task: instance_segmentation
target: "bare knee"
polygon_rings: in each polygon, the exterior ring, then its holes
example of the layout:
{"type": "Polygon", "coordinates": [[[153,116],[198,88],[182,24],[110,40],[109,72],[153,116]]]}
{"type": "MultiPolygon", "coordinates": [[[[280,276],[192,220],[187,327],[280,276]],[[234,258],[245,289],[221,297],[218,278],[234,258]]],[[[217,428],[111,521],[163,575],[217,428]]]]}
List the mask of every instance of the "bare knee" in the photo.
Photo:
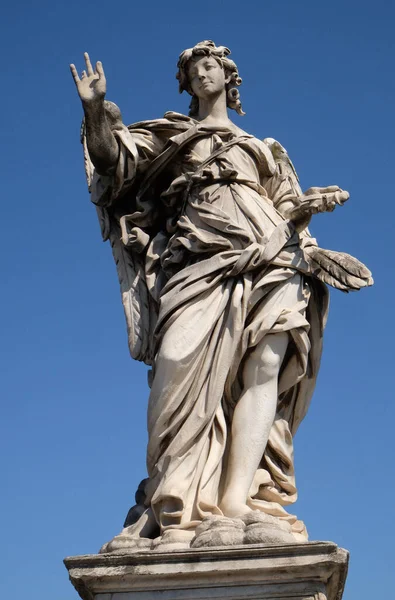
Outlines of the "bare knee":
{"type": "Polygon", "coordinates": [[[244,367],[244,376],[246,385],[257,385],[265,383],[270,380],[278,378],[279,373],[288,342],[288,338],[287,334],[273,334],[265,337],[251,352],[244,367]]]}
{"type": "Polygon", "coordinates": [[[281,360],[278,354],[275,353],[271,348],[266,346],[263,349],[258,346],[251,354],[249,358],[250,367],[255,371],[259,379],[263,379],[267,380],[278,376],[278,374],[281,364],[281,360]]]}

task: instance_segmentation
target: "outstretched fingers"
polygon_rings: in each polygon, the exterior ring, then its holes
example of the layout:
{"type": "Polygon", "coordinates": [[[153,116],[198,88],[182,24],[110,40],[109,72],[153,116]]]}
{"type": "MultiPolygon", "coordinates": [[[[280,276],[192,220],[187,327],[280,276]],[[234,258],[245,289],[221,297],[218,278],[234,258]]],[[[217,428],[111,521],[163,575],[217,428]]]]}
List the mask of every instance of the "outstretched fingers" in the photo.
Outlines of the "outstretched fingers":
{"type": "Polygon", "coordinates": [[[74,64],[70,64],[70,69],[74,80],[76,84],[76,85],[80,82],[80,78],[79,78],[77,70],[74,64]]]}
{"type": "Polygon", "coordinates": [[[86,66],[86,68],[88,76],[90,76],[94,74],[94,73],[90,59],[89,54],[86,52],[85,51],[84,55],[86,66]]]}
{"type": "Polygon", "coordinates": [[[101,61],[97,61],[96,66],[96,72],[99,77],[99,79],[104,79],[105,81],[105,76],[103,67],[101,61]]]}
{"type": "Polygon", "coordinates": [[[105,76],[103,67],[101,61],[97,61],[95,68],[95,72],[92,66],[89,55],[86,51],[84,54],[86,69],[82,71],[81,78],[79,76],[76,68],[74,64],[70,64],[70,69],[74,80],[77,85],[82,79],[87,78],[94,76],[105,81],[105,76]]]}

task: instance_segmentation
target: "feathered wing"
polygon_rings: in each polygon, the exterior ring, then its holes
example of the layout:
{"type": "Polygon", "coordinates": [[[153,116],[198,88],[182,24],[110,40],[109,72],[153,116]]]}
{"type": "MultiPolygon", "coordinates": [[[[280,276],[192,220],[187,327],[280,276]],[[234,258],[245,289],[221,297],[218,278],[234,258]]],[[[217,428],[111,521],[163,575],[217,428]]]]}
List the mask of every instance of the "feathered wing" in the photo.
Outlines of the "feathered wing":
{"type": "Polygon", "coordinates": [[[153,305],[147,287],[145,277],[145,257],[125,246],[121,238],[121,229],[114,219],[110,219],[111,224],[109,238],[118,275],[127,327],[128,341],[131,357],[151,365],[152,355],[150,346],[153,305]]]}
{"type": "MultiPolygon", "coordinates": [[[[124,243],[125,236],[121,230],[119,215],[115,215],[112,209],[96,205],[99,222],[104,242],[109,240],[117,270],[127,327],[129,349],[132,358],[152,365],[152,330],[155,323],[157,310],[156,304],[150,296],[145,279],[145,253],[140,254],[124,243]]],[[[84,121],[81,128],[81,141],[84,152],[84,164],[88,187],[91,193],[95,169],[90,158],[87,146],[84,121]]]]}
{"type": "MultiPolygon", "coordinates": [[[[344,292],[354,291],[373,285],[373,279],[370,270],[356,258],[346,253],[323,249],[319,247],[307,228],[300,235],[303,252],[311,274],[323,282],[344,292]]],[[[279,195],[279,202],[288,201],[292,196],[299,197],[303,193],[299,184],[299,180],[294,166],[285,149],[280,143],[272,138],[266,138],[264,141],[269,147],[277,164],[278,171],[277,176],[277,181],[274,185],[273,193],[279,195]]]]}

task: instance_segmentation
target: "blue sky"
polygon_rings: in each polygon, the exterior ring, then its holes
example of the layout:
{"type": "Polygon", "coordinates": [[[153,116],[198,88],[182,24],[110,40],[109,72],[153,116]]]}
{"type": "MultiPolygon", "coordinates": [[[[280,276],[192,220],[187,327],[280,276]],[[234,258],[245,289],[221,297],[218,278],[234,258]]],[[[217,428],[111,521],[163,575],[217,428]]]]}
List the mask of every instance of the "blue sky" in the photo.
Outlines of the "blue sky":
{"type": "Polygon", "coordinates": [[[81,69],[84,50],[103,62],[108,82],[108,98],[120,104],[126,123],[161,116],[166,110],[187,111],[188,96],[179,96],[175,76],[178,53],[205,38],[230,47],[244,82],[240,89],[246,117],[233,116],[236,123],[258,137],[275,137],[288,149],[304,187],[337,184],[351,192],[351,200],[332,214],[315,216],[311,229],[322,247],[350,252],[371,267],[376,281],[374,288],[345,296],[333,289],[322,367],[311,408],[295,439],[299,499],[294,511],[306,522],[311,539],[331,540],[352,551],[345,600],[368,599],[388,594],[392,583],[394,469],[393,465],[394,391],[394,329],[392,311],[395,289],[391,240],[393,236],[394,34],[395,7],[388,1],[257,1],[145,2],[44,2],[15,2],[3,7],[0,42],[2,61],[1,133],[2,193],[0,356],[2,411],[0,429],[2,493],[0,509],[2,534],[0,596],[9,599],[72,600],[77,598],[61,562],[65,555],[92,553],[119,531],[140,479],[145,475],[145,416],[148,393],[145,366],[130,361],[116,275],[109,247],[101,242],[95,212],[86,192],[79,132],[82,110],[67,66],[72,61],[81,69]]]}

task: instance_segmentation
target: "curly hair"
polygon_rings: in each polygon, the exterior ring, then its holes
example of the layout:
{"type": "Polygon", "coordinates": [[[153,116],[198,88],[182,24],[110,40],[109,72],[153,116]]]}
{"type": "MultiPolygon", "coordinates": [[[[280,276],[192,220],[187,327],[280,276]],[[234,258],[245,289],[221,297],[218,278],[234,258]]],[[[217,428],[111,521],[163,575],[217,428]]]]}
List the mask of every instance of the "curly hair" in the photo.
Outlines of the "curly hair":
{"type": "Polygon", "coordinates": [[[222,46],[216,46],[214,42],[210,40],[205,40],[195,45],[193,48],[184,50],[180,55],[177,65],[178,69],[176,76],[179,82],[179,92],[187,91],[192,97],[190,105],[189,116],[193,117],[197,116],[199,107],[199,101],[196,95],[193,94],[188,77],[188,67],[190,61],[202,56],[211,56],[220,64],[224,71],[227,78],[231,78],[226,86],[227,94],[227,106],[232,109],[236,110],[239,115],[244,115],[241,104],[239,92],[235,86],[241,86],[242,80],[239,75],[237,66],[232,60],[226,57],[230,54],[229,48],[222,46]]]}

